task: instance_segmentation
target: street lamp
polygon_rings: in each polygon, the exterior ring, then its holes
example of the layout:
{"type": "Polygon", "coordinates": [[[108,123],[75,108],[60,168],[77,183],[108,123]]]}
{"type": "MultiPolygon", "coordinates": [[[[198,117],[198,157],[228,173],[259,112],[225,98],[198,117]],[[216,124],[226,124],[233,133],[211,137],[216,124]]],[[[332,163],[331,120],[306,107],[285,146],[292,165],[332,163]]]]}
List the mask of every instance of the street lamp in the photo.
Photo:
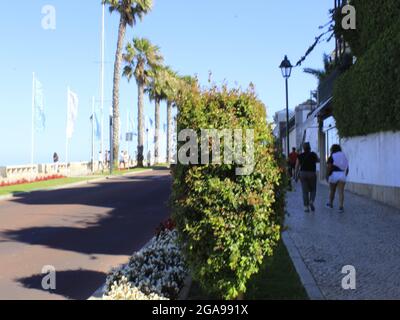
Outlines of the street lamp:
{"type": "Polygon", "coordinates": [[[290,149],[289,142],[290,144],[289,133],[289,106],[288,85],[288,79],[290,78],[293,66],[292,65],[289,60],[287,56],[285,54],[285,57],[280,66],[281,72],[282,70],[282,75],[285,79],[286,89],[286,127],[287,143],[286,141],[287,147],[287,156],[288,158],[290,153],[290,149]]]}

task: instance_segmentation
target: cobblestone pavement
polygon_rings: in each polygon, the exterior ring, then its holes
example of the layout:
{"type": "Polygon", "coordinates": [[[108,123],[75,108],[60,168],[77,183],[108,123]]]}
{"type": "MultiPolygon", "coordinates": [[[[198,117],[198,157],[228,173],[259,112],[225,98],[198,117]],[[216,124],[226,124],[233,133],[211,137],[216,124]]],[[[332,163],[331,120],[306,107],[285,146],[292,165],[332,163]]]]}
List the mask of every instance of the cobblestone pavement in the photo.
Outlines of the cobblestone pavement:
{"type": "Polygon", "coordinates": [[[302,201],[300,184],[296,184],[296,191],[287,194],[288,215],[286,221],[288,232],[303,259],[305,264],[315,279],[317,285],[326,299],[340,300],[367,299],[400,299],[400,210],[395,209],[366,198],[347,192],[345,202],[346,213],[340,214],[337,209],[338,205],[336,201],[334,210],[325,208],[328,195],[328,186],[319,185],[316,203],[317,211],[313,213],[304,213],[302,201]],[[342,279],[347,275],[342,273],[342,268],[348,265],[354,266],[356,270],[356,290],[343,290],[342,285],[342,279]]]}

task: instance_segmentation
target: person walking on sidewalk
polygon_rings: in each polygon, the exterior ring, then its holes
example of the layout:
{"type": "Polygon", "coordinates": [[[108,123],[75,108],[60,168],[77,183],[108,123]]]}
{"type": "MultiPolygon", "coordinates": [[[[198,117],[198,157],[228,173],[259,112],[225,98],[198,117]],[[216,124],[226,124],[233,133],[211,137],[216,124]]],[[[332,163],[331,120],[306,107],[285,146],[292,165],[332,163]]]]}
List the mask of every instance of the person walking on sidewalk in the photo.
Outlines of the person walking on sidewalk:
{"type": "Polygon", "coordinates": [[[315,213],[315,203],[317,188],[317,183],[316,164],[320,162],[319,158],[315,152],[312,152],[311,147],[309,143],[304,143],[303,148],[304,152],[298,156],[298,159],[296,165],[296,183],[300,177],[303,195],[304,211],[309,214],[310,210],[315,213]]]}
{"type": "Polygon", "coordinates": [[[55,151],[53,155],[54,171],[58,174],[59,172],[59,157],[57,153],[55,151]]]}
{"type": "Polygon", "coordinates": [[[298,154],[296,148],[292,148],[292,152],[289,155],[289,172],[290,178],[292,178],[293,180],[295,173],[295,169],[298,157],[298,154]]]}
{"type": "Polygon", "coordinates": [[[330,209],[333,209],[333,204],[337,190],[339,195],[339,212],[342,213],[344,212],[344,194],[347,177],[349,173],[349,164],[348,160],[346,156],[342,151],[341,145],[334,144],[331,148],[331,155],[328,161],[328,174],[327,179],[330,186],[330,190],[329,201],[326,206],[330,209]]]}

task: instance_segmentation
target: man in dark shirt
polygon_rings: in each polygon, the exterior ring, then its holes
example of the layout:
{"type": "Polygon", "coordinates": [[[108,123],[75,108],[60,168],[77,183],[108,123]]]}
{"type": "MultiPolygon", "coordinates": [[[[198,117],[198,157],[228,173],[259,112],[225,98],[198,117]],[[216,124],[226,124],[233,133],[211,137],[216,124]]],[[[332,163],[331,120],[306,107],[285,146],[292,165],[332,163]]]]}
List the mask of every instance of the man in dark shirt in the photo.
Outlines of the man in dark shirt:
{"type": "Polygon", "coordinates": [[[316,198],[317,184],[316,164],[320,162],[317,154],[311,151],[311,147],[309,143],[305,143],[303,146],[304,152],[298,156],[296,167],[296,183],[300,177],[302,186],[304,207],[305,212],[315,211],[314,203],[316,198]]]}

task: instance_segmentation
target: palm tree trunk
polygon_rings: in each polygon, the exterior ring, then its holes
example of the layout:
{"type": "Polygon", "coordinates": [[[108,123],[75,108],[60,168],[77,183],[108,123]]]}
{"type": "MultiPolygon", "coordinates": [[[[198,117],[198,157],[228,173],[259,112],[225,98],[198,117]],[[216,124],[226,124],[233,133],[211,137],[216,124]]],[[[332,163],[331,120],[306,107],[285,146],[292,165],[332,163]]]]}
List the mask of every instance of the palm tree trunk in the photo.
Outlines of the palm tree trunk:
{"type": "Polygon", "coordinates": [[[138,85],[138,146],[137,159],[137,163],[139,167],[143,167],[144,155],[144,108],[143,104],[144,94],[144,86],[141,82],[138,85]]]}
{"type": "Polygon", "coordinates": [[[168,126],[167,132],[168,130],[167,136],[168,134],[167,141],[167,163],[170,164],[171,164],[172,156],[172,149],[171,151],[172,145],[172,125],[173,127],[172,120],[172,102],[168,101],[167,104],[167,128],[168,126]]]}
{"type": "Polygon", "coordinates": [[[155,158],[155,164],[159,164],[159,146],[160,126],[160,100],[161,99],[157,98],[155,100],[155,138],[154,136],[155,148],[154,152],[155,158]]]}
{"type": "Polygon", "coordinates": [[[119,149],[119,143],[120,123],[119,100],[119,92],[121,73],[122,57],[123,47],[123,43],[125,38],[126,30],[126,24],[125,20],[121,16],[119,26],[117,48],[115,58],[114,70],[113,87],[113,151],[112,149],[114,162],[118,161],[119,149]]]}

